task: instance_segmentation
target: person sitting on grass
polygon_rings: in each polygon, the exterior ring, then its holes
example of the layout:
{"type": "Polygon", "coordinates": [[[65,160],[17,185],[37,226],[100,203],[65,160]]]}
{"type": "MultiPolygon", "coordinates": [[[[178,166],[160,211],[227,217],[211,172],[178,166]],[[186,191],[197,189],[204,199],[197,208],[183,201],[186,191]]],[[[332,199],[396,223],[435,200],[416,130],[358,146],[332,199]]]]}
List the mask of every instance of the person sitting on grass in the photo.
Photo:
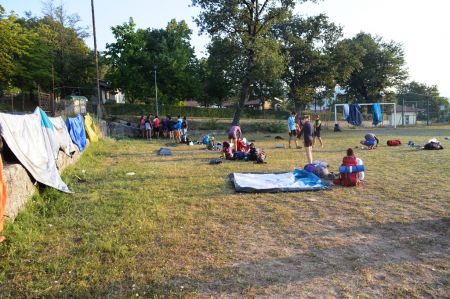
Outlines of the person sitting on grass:
{"type": "Polygon", "coordinates": [[[369,133],[364,136],[365,140],[362,140],[360,143],[363,145],[367,146],[367,149],[371,150],[377,147],[379,143],[379,139],[373,133],[369,133]]]}
{"type": "Polygon", "coordinates": [[[225,159],[229,160],[233,159],[233,152],[229,142],[225,141],[224,141],[222,145],[222,149],[223,155],[225,159]]]}

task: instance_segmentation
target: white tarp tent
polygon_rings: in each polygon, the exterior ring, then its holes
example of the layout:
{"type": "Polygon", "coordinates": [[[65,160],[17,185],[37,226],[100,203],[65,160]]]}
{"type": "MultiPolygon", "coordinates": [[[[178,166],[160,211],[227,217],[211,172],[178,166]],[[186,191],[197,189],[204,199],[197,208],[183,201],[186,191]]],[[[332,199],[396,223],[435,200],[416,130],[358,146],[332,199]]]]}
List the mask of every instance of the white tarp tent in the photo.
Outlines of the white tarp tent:
{"type": "Polygon", "coordinates": [[[272,173],[234,173],[230,175],[230,179],[234,186],[237,192],[282,192],[305,191],[309,191],[327,189],[328,187],[323,183],[319,177],[305,170],[296,169],[292,172],[272,173]]]}
{"type": "Polygon", "coordinates": [[[61,191],[70,193],[71,192],[67,186],[62,180],[57,169],[54,150],[50,141],[57,138],[51,135],[53,131],[43,126],[41,113],[37,113],[22,115],[16,115],[0,113],[0,123],[1,135],[13,153],[22,164],[38,182],[55,188],[61,191]]]}
{"type": "Polygon", "coordinates": [[[65,122],[60,115],[59,117],[51,117],[49,118],[53,125],[55,129],[56,138],[59,144],[59,147],[63,150],[65,154],[71,157],[76,150],[77,148],[75,144],[72,141],[65,123],[65,122]]]}

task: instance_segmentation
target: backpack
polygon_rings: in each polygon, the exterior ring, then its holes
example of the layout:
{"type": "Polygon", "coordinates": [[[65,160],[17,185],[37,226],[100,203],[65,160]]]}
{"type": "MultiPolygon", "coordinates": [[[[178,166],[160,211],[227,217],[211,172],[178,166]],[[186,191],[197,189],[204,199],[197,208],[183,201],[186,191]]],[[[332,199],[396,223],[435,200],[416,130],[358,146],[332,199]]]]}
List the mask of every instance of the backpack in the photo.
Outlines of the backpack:
{"type": "Polygon", "coordinates": [[[395,140],[388,140],[387,143],[388,146],[397,146],[401,145],[401,141],[399,140],[393,139],[395,140]]]}
{"type": "Polygon", "coordinates": [[[333,181],[335,184],[339,184],[345,187],[355,186],[359,186],[361,183],[358,177],[357,165],[357,161],[355,157],[351,156],[347,156],[343,158],[343,162],[340,168],[339,167],[340,174],[339,172],[339,177],[333,181]],[[354,173],[353,170],[357,170],[354,173]],[[345,172],[340,172],[343,171],[345,172]]]}
{"type": "Polygon", "coordinates": [[[439,150],[443,149],[443,147],[440,142],[428,142],[428,143],[424,145],[424,149],[427,150],[439,150]]]}

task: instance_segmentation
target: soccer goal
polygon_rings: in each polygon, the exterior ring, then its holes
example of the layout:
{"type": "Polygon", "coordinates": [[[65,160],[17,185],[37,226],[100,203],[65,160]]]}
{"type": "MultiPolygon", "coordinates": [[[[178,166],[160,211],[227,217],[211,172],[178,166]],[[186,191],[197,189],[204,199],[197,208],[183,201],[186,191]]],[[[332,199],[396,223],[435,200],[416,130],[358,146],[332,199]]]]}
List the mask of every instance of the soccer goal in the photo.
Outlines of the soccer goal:
{"type": "MultiPolygon", "coordinates": [[[[393,127],[396,128],[397,126],[397,118],[396,103],[377,103],[381,105],[381,106],[385,105],[385,106],[389,105],[393,105],[393,113],[391,116],[393,121],[391,122],[393,127]]],[[[337,114],[337,108],[338,106],[343,107],[349,104],[334,104],[334,112],[335,124],[338,123],[337,114]]],[[[360,106],[373,106],[374,103],[361,103],[360,106]]]]}

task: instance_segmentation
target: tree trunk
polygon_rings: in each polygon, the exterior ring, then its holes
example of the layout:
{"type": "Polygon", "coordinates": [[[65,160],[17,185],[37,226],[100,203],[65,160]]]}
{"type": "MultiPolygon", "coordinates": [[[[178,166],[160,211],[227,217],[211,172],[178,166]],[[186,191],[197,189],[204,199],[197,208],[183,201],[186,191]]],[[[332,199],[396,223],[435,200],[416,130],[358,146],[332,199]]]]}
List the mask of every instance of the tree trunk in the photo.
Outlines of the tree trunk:
{"type": "Polygon", "coordinates": [[[239,125],[241,114],[241,112],[245,105],[245,102],[248,96],[248,93],[250,85],[250,79],[246,76],[241,87],[239,101],[233,118],[232,125],[232,126],[237,125],[239,125]]]}

